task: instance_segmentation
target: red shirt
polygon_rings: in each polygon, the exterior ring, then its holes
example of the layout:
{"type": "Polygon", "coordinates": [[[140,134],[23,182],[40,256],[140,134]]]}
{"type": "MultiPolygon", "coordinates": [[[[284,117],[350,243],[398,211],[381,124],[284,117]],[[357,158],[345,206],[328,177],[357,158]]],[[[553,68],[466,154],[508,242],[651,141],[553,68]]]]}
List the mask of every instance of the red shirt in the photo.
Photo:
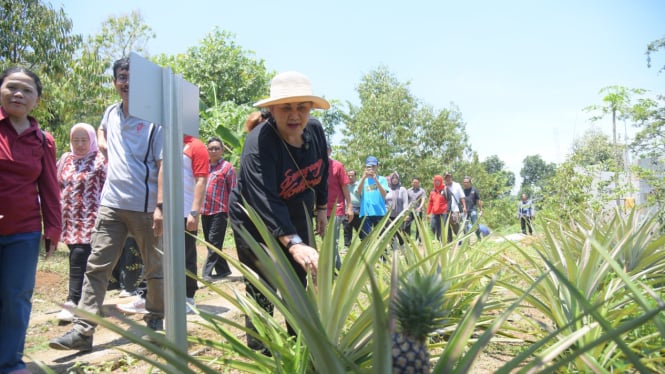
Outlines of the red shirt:
{"type": "Polygon", "coordinates": [[[332,212],[333,206],[334,208],[337,201],[335,216],[343,216],[345,213],[345,198],[342,191],[342,187],[350,183],[348,176],[342,163],[336,160],[329,158],[328,190],[327,216],[330,217],[332,212]]]}
{"type": "Polygon", "coordinates": [[[427,215],[434,214],[443,214],[447,213],[447,204],[446,191],[444,187],[442,190],[431,190],[427,208],[427,215]]]}
{"type": "Polygon", "coordinates": [[[236,187],[237,181],[235,170],[231,163],[221,158],[215,165],[210,165],[208,181],[207,179],[206,195],[201,214],[206,215],[213,215],[221,212],[228,213],[228,203],[231,190],[236,187]]]}
{"type": "Polygon", "coordinates": [[[9,235],[33,232],[42,232],[42,216],[45,236],[50,238],[54,243],[58,243],[61,233],[61,216],[60,195],[56,175],[56,147],[53,137],[47,133],[42,133],[36,120],[30,116],[30,127],[19,135],[12,125],[4,110],[0,107],[0,215],[4,216],[0,221],[0,235],[9,235]]]}

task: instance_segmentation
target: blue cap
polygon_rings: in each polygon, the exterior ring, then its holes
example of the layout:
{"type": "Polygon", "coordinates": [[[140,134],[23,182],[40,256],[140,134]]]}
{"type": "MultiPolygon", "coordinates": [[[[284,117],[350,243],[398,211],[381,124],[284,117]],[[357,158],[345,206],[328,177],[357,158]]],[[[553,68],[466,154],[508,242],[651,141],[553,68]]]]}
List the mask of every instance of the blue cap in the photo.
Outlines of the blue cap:
{"type": "Polygon", "coordinates": [[[373,156],[369,156],[368,158],[367,156],[366,163],[365,161],[366,166],[377,166],[378,164],[378,160],[377,158],[373,156]]]}

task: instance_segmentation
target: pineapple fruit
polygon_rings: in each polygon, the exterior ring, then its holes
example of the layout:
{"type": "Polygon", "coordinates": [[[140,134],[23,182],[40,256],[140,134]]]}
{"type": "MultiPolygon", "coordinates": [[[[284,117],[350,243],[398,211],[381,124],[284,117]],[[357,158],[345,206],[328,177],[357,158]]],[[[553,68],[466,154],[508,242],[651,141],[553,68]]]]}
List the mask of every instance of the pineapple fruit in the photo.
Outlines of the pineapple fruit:
{"type": "Polygon", "coordinates": [[[448,288],[439,272],[431,274],[424,274],[414,271],[400,278],[399,287],[393,295],[392,306],[392,317],[397,321],[397,331],[392,331],[392,346],[393,374],[417,374],[430,372],[429,353],[427,347],[427,338],[430,333],[441,327],[448,312],[443,307],[444,295],[448,288]]]}

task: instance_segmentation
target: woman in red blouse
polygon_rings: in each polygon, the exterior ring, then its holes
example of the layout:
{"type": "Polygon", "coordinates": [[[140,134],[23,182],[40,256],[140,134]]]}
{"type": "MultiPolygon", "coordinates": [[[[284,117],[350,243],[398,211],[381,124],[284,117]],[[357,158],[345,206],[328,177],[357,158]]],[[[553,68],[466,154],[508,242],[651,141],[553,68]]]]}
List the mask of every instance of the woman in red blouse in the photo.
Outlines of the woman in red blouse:
{"type": "MultiPolygon", "coordinates": [[[[91,252],[91,236],[100,202],[100,197],[106,176],[106,162],[104,156],[98,150],[95,128],[86,123],[78,123],[73,126],[70,132],[70,144],[71,152],[64,153],[58,162],[58,182],[61,193],[61,197],[63,229],[62,240],[69,248],[69,290],[65,307],[76,307],[80,299],[83,281],[88,258],[91,252]]],[[[56,318],[61,321],[71,321],[74,316],[67,308],[63,308],[56,318]]]]}
{"type": "Polygon", "coordinates": [[[20,67],[11,67],[0,74],[0,373],[16,373],[27,372],[22,357],[32,304],[31,305],[43,229],[46,248],[46,258],[55,250],[61,231],[61,215],[56,176],[56,147],[53,137],[48,133],[41,130],[35,118],[29,115],[38,105],[42,94],[42,85],[38,76],[28,69],[20,67]]]}

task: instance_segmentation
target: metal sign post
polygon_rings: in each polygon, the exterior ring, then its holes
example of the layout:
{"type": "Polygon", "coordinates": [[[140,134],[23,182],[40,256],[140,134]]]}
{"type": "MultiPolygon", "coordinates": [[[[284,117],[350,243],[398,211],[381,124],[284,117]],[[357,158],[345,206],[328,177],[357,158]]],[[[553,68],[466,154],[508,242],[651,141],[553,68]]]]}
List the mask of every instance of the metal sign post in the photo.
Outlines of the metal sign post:
{"type": "Polygon", "coordinates": [[[129,109],[132,116],[165,126],[162,167],[164,212],[163,257],[165,323],[166,337],[184,352],[187,348],[187,339],[185,301],[185,267],[183,202],[184,198],[182,157],[183,145],[183,132],[189,135],[198,136],[199,118],[198,114],[199,102],[199,92],[198,87],[173,74],[170,68],[162,68],[132,52],[130,58],[131,82],[129,92],[129,109]]]}

